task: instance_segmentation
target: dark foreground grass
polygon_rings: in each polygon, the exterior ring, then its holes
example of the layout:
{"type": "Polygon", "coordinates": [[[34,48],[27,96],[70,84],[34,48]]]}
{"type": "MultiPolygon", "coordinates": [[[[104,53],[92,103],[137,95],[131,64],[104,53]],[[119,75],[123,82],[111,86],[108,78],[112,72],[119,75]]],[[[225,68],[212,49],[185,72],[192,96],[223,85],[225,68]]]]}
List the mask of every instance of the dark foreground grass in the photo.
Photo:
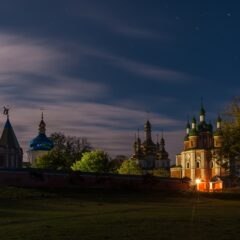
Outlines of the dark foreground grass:
{"type": "Polygon", "coordinates": [[[237,196],[235,199],[227,199],[222,195],[211,197],[204,195],[198,196],[191,194],[146,192],[120,191],[84,190],[76,190],[71,189],[65,190],[24,189],[16,188],[0,188],[0,239],[22,239],[26,240],[31,239],[35,240],[64,239],[78,239],[82,240],[89,239],[93,240],[109,239],[113,240],[118,239],[144,240],[161,239],[240,239],[240,201],[237,196]]]}

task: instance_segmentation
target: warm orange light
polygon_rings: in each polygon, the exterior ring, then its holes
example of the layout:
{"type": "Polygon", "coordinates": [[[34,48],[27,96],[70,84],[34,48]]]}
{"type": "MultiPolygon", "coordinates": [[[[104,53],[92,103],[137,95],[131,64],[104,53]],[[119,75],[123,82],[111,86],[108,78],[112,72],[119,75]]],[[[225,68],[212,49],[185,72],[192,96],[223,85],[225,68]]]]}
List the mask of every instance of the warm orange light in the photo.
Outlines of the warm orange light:
{"type": "Polygon", "coordinates": [[[196,184],[200,184],[201,181],[198,177],[196,180],[196,184]]]}

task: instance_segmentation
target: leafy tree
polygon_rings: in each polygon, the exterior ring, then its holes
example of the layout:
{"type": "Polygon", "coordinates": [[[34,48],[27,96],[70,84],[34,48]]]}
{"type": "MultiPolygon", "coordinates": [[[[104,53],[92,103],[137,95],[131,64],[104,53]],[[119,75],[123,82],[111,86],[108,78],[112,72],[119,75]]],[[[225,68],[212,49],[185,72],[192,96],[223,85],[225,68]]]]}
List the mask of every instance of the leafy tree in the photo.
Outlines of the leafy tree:
{"type": "Polygon", "coordinates": [[[225,113],[224,112],[225,120],[223,124],[223,147],[222,149],[224,157],[225,158],[229,159],[229,164],[225,166],[229,168],[231,176],[235,176],[235,167],[236,161],[240,161],[240,97],[236,97],[228,107],[225,113]]]}
{"type": "Polygon", "coordinates": [[[152,173],[154,175],[152,176],[165,177],[169,177],[170,176],[170,172],[167,170],[163,168],[158,168],[160,169],[154,169],[152,173]]]}
{"type": "Polygon", "coordinates": [[[54,148],[54,149],[50,151],[45,155],[41,156],[43,157],[38,157],[35,161],[35,167],[44,169],[59,170],[69,170],[72,163],[67,154],[63,153],[61,153],[58,149],[54,148]]]}
{"type": "Polygon", "coordinates": [[[83,138],[72,136],[66,136],[62,133],[54,133],[49,137],[53,140],[55,148],[57,148],[58,151],[67,155],[69,155],[68,156],[72,162],[74,162],[82,157],[82,155],[84,152],[88,152],[92,150],[91,144],[88,142],[87,138],[83,138]]]}
{"type": "Polygon", "coordinates": [[[124,155],[117,155],[115,158],[111,159],[110,163],[109,164],[109,171],[112,173],[118,173],[118,170],[123,162],[124,161],[128,158],[124,155]]]}
{"type": "Polygon", "coordinates": [[[138,175],[142,175],[143,173],[142,169],[140,167],[136,161],[137,160],[129,159],[124,161],[123,162],[119,169],[118,168],[118,173],[121,174],[138,175]]]}
{"type": "Polygon", "coordinates": [[[72,165],[71,169],[74,171],[90,172],[105,173],[109,171],[109,165],[110,159],[108,155],[108,154],[101,150],[95,150],[95,151],[83,153],[81,160],[77,161],[72,165]]]}
{"type": "Polygon", "coordinates": [[[50,137],[51,139],[54,143],[54,148],[45,155],[36,159],[34,167],[48,169],[55,169],[70,170],[73,163],[75,162],[82,157],[83,153],[90,151],[92,148],[89,142],[88,142],[86,138],[82,138],[71,136],[66,136],[62,133],[53,133],[50,137]]]}

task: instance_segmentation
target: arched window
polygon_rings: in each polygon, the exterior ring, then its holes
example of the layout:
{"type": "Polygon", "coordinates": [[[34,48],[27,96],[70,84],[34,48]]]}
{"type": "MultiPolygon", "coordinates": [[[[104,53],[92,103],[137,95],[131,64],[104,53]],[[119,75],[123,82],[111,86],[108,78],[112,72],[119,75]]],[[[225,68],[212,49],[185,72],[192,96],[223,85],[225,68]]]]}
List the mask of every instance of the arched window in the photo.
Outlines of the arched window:
{"type": "Polygon", "coordinates": [[[200,168],[200,161],[197,161],[196,166],[196,168],[200,168]]]}
{"type": "Polygon", "coordinates": [[[186,164],[186,168],[190,168],[190,163],[188,161],[186,164]]]}

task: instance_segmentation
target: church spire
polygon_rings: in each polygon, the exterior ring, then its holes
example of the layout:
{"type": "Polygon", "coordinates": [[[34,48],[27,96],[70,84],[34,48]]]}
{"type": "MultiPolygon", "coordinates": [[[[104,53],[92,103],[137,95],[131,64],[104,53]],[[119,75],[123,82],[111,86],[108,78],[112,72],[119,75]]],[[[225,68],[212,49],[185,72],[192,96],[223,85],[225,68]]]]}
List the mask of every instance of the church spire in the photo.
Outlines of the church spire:
{"type": "Polygon", "coordinates": [[[219,116],[221,115],[218,115],[217,122],[217,129],[221,129],[222,121],[221,117],[219,116]]]}
{"type": "Polygon", "coordinates": [[[190,131],[190,124],[188,119],[186,126],[186,134],[188,135],[190,131]]]}
{"type": "Polygon", "coordinates": [[[203,105],[203,101],[201,98],[201,102],[200,115],[200,122],[205,122],[205,116],[206,112],[203,105]]]}
{"type": "Polygon", "coordinates": [[[151,123],[149,121],[148,119],[144,127],[146,140],[149,141],[153,140],[151,138],[151,123]]]}
{"type": "Polygon", "coordinates": [[[41,115],[41,120],[39,126],[39,133],[41,134],[45,134],[46,132],[46,125],[44,121],[43,111],[41,115]]]}
{"type": "Polygon", "coordinates": [[[165,141],[163,135],[163,131],[162,129],[162,134],[160,144],[160,150],[165,150],[165,141]]]}

